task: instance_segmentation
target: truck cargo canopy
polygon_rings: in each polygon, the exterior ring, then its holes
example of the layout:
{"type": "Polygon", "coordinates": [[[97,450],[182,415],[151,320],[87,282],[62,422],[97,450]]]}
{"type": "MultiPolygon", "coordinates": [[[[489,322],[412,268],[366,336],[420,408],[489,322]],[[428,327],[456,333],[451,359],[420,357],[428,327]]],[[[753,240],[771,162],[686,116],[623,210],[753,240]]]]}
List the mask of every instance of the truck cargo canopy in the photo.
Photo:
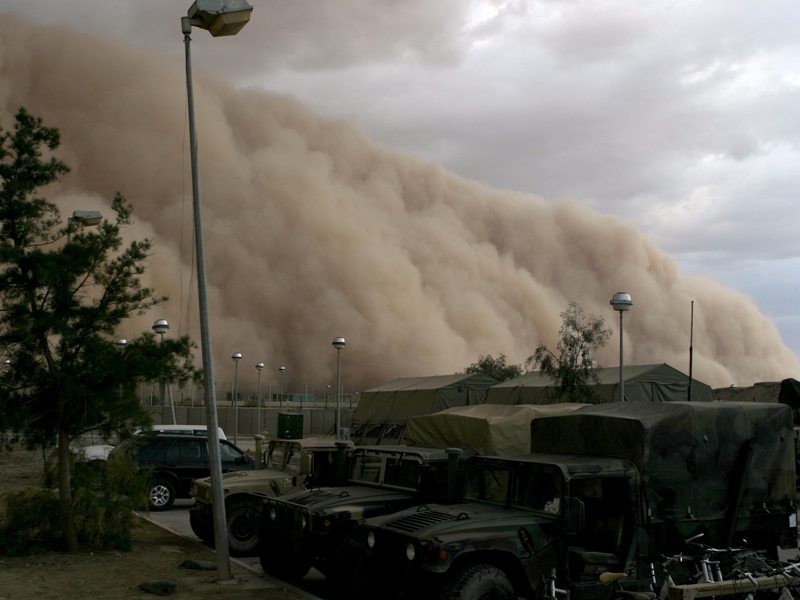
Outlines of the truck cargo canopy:
{"type": "Polygon", "coordinates": [[[744,513],[770,509],[771,504],[794,499],[795,467],[791,409],[786,405],[769,403],[701,402],[632,403],[632,402],[585,406],[569,414],[536,419],[531,422],[531,444],[533,452],[611,456],[630,460],[638,467],[651,514],[654,518],[675,519],[692,515],[697,518],[714,518],[724,514],[727,506],[732,505],[741,490],[741,509],[744,513]],[[739,482],[745,483],[739,491],[739,482]]]}

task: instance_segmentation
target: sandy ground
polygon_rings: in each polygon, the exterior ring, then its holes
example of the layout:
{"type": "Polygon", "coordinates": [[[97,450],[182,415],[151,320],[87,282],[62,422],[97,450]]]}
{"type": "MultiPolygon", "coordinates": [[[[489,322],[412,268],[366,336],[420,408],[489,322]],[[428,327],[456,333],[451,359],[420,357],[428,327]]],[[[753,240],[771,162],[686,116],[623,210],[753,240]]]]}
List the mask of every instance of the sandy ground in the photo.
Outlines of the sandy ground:
{"type": "MultiPolygon", "coordinates": [[[[191,570],[180,566],[186,559],[215,564],[215,556],[211,550],[199,543],[181,537],[140,519],[133,533],[133,549],[129,552],[113,551],[75,554],[51,553],[22,557],[0,556],[0,600],[74,600],[80,598],[90,598],[99,600],[133,598],[143,599],[159,597],[139,588],[140,583],[151,580],[165,580],[175,584],[175,591],[167,597],[177,600],[206,600],[211,599],[234,600],[307,600],[312,597],[286,585],[279,580],[254,573],[234,563],[232,567],[233,581],[218,583],[216,570],[191,570]]],[[[41,484],[41,454],[18,450],[9,452],[4,450],[0,454],[0,494],[41,484]]]]}

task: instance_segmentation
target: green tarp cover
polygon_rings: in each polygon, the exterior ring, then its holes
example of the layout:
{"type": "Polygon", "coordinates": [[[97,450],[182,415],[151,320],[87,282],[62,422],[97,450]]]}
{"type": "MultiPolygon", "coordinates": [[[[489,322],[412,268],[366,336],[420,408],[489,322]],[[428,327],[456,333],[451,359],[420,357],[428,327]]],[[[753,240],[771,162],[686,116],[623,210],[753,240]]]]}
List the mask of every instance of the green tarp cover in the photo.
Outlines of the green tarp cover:
{"type": "Polygon", "coordinates": [[[564,414],[586,405],[571,403],[562,403],[541,406],[525,405],[516,406],[487,404],[452,408],[430,414],[412,417],[408,420],[405,433],[407,442],[412,445],[439,447],[456,447],[473,450],[479,454],[508,456],[529,453],[531,445],[530,434],[530,424],[533,419],[548,415],[564,414]]]}
{"type": "Polygon", "coordinates": [[[741,502],[743,514],[770,509],[770,503],[785,503],[795,495],[794,449],[791,411],[787,405],[766,403],[706,402],[626,403],[585,406],[567,415],[538,418],[531,423],[532,452],[611,456],[630,460],[637,466],[641,475],[648,506],[653,518],[673,520],[692,515],[697,518],[721,518],[735,496],[736,487],[743,474],[746,482],[741,502]]]}
{"type": "MultiPolygon", "coordinates": [[[[665,363],[660,364],[623,366],[623,375],[625,399],[630,402],[647,401],[661,402],[687,400],[689,383],[687,375],[665,363]]],[[[502,404],[545,404],[563,401],[552,378],[538,371],[525,374],[515,379],[500,383],[490,388],[487,398],[487,403],[502,404]]],[[[619,368],[597,368],[598,382],[589,384],[595,396],[594,403],[603,403],[619,401],[619,368]]],[[[706,384],[693,379],[691,401],[712,401],[712,389],[706,384]]]]}

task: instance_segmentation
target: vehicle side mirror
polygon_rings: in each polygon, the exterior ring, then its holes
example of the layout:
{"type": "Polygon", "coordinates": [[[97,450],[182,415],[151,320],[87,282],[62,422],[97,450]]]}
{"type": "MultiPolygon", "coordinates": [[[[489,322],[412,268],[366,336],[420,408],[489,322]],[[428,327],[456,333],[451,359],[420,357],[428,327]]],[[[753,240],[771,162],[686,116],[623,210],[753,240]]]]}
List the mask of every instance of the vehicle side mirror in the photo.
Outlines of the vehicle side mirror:
{"type": "Polygon", "coordinates": [[[565,499],[565,517],[566,521],[565,525],[566,533],[571,534],[578,534],[584,531],[585,527],[585,504],[580,498],[567,496],[565,499]]]}

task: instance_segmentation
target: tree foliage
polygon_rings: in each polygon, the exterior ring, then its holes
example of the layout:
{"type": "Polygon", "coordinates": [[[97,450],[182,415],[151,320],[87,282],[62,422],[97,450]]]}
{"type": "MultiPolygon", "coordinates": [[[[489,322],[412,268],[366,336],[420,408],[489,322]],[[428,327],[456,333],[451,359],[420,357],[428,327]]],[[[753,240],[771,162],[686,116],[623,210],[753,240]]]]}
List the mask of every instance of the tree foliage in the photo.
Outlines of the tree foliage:
{"type": "Polygon", "coordinates": [[[481,355],[478,361],[470,365],[465,369],[465,373],[473,373],[485,375],[494,379],[500,382],[519,377],[522,373],[522,367],[519,365],[508,364],[506,356],[502,354],[497,357],[490,355],[481,355]]]}
{"type": "Polygon", "coordinates": [[[597,383],[596,365],[591,353],[606,345],[612,331],[605,327],[603,318],[584,314],[583,310],[575,303],[570,303],[567,309],[561,313],[562,324],[559,331],[560,337],[555,354],[545,344],[540,344],[526,361],[526,365],[533,369],[538,369],[555,380],[560,397],[565,401],[574,402],[586,402],[592,400],[593,393],[589,383],[597,383]]]}
{"type": "Polygon", "coordinates": [[[122,228],[130,223],[131,207],[119,193],[112,199],[113,220],[104,220],[96,227],[82,227],[79,219],[68,219],[65,226],[55,205],[38,194],[40,189],[58,180],[69,168],[53,155],[60,142],[58,130],[44,126],[42,120],[21,109],[16,113],[14,130],[0,132],[0,352],[4,354],[5,367],[0,384],[0,428],[22,434],[28,446],[58,446],[60,505],[66,539],[71,550],[78,548],[72,511],[69,466],[69,442],[89,430],[125,432],[148,421],[135,392],[141,379],[184,379],[193,374],[189,338],[158,341],[149,330],[123,347],[116,345],[115,329],[129,316],[141,314],[164,300],[140,282],[151,246],[149,239],[123,245],[122,228]]]}

